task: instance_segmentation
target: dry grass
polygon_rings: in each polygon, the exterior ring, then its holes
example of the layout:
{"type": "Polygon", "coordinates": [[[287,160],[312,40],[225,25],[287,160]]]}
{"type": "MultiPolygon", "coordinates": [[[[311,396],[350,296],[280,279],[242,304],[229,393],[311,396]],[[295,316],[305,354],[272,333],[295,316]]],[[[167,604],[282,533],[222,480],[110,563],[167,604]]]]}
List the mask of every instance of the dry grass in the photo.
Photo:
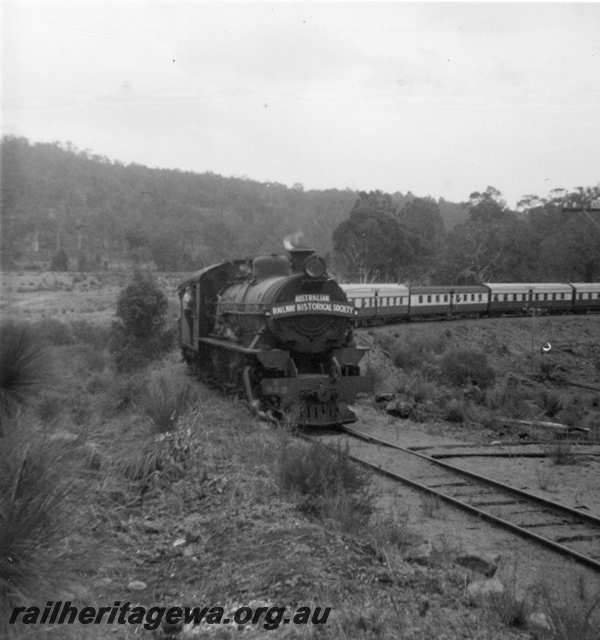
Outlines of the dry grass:
{"type": "Polygon", "coordinates": [[[55,592],[65,585],[69,575],[68,565],[59,548],[59,543],[65,531],[65,525],[69,521],[68,502],[75,490],[73,452],[58,444],[48,440],[21,419],[10,424],[10,432],[0,439],[0,549],[0,620],[5,621],[7,611],[24,600],[35,601],[36,597],[45,602],[48,593],[55,592]]]}
{"type": "Polygon", "coordinates": [[[364,526],[372,512],[372,499],[368,490],[368,476],[350,460],[346,449],[329,449],[318,443],[305,444],[283,439],[277,455],[276,469],[278,481],[284,493],[290,495],[295,499],[302,511],[325,520],[330,519],[338,522],[347,530],[355,530],[364,526]]]}
{"type": "Polygon", "coordinates": [[[543,637],[552,640],[598,640],[598,630],[600,626],[600,592],[592,593],[581,576],[577,585],[577,592],[567,597],[556,598],[547,586],[543,585],[535,590],[536,608],[542,611],[546,618],[551,630],[543,637]]]}
{"type": "Polygon", "coordinates": [[[517,569],[515,564],[509,577],[503,581],[504,589],[503,593],[498,593],[490,594],[486,602],[486,608],[491,613],[505,625],[511,627],[522,629],[526,627],[529,614],[531,613],[531,603],[525,595],[520,596],[517,592],[517,569]]]}

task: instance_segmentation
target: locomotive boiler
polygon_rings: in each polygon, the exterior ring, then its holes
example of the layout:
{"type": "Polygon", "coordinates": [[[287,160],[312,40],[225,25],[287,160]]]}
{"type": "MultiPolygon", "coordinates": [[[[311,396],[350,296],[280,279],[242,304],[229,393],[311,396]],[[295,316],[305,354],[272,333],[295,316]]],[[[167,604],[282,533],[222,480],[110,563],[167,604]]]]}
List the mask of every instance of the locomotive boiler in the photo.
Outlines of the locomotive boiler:
{"type": "Polygon", "coordinates": [[[348,406],[359,392],[371,391],[370,381],[360,374],[359,363],[366,350],[355,346],[353,338],[353,323],[356,312],[335,280],[328,275],[325,262],[311,250],[295,248],[289,252],[289,256],[273,255],[221,263],[203,269],[178,287],[181,307],[180,340],[183,359],[203,377],[233,391],[242,389],[254,410],[278,417],[291,416],[295,423],[308,426],[325,426],[355,421],[355,417],[348,406]]]}

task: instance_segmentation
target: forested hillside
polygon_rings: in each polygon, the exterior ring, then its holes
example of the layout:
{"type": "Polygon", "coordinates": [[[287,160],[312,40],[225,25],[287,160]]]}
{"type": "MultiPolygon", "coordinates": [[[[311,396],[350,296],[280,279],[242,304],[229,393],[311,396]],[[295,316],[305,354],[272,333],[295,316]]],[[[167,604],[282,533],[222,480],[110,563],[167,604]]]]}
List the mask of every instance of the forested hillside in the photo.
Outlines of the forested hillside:
{"type": "MultiPolygon", "coordinates": [[[[71,268],[94,269],[115,267],[126,261],[154,262],[159,270],[181,270],[194,269],[217,260],[280,250],[285,234],[303,231],[303,242],[324,254],[330,253],[332,231],[348,215],[356,200],[356,193],[350,190],[304,190],[300,183],[290,188],[278,183],[260,183],[246,178],[228,178],[210,173],[200,174],[175,170],[154,169],[134,164],[126,165],[59,143],[30,143],[24,138],[6,137],[2,139],[2,254],[4,267],[49,263],[61,248],[65,251],[71,268]]],[[[406,197],[397,192],[393,197],[400,204],[406,197]]],[[[461,205],[449,205],[456,209],[460,217],[461,205]]]]}
{"type": "Polygon", "coordinates": [[[517,212],[509,209],[498,190],[490,186],[481,192],[472,192],[466,205],[467,216],[465,221],[446,232],[442,219],[441,203],[429,198],[413,198],[399,206],[392,196],[378,192],[360,193],[348,218],[335,229],[333,235],[334,254],[339,274],[350,280],[373,281],[391,281],[445,284],[462,284],[486,281],[600,281],[600,189],[599,185],[587,188],[579,187],[571,192],[561,189],[554,189],[547,199],[528,194],[519,202],[517,212]],[[571,203],[571,210],[563,210],[564,203],[571,203]]]}
{"type": "Polygon", "coordinates": [[[591,213],[562,213],[562,202],[588,203],[600,195],[600,185],[568,192],[557,188],[546,198],[530,195],[523,198],[516,212],[507,207],[500,192],[492,187],[471,194],[467,202],[460,204],[406,193],[356,192],[348,189],[306,190],[299,183],[290,188],[278,183],[260,183],[249,179],[144,167],[136,164],[125,165],[60,143],[30,143],[25,138],[4,137],[1,144],[2,174],[2,268],[41,268],[90,270],[128,268],[134,263],[150,264],[162,271],[190,271],[219,260],[281,251],[283,237],[302,230],[302,242],[328,257],[337,276],[346,279],[448,283],[493,280],[600,280],[600,215],[591,213]]]}

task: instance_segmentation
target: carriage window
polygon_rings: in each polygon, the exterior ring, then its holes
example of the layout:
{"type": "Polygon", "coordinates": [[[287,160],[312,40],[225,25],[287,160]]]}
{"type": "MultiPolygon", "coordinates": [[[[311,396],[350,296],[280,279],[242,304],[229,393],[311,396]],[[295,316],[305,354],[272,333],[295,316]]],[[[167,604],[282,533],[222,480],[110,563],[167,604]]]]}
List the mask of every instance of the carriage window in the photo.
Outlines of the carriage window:
{"type": "Polygon", "coordinates": [[[418,297],[418,302],[421,303],[423,302],[423,297],[424,296],[420,295],[418,297]]]}
{"type": "Polygon", "coordinates": [[[583,298],[583,294],[581,293],[579,293],[579,300],[582,300],[583,298]]]}
{"type": "Polygon", "coordinates": [[[431,303],[431,297],[432,299],[431,295],[428,295],[427,298],[427,302],[430,303],[431,303]]]}
{"type": "Polygon", "coordinates": [[[503,296],[503,300],[506,301],[508,301],[508,294],[504,294],[503,296]]]}
{"type": "Polygon", "coordinates": [[[499,300],[499,296],[498,294],[494,294],[493,296],[493,300],[497,302],[499,300]]]}
{"type": "Polygon", "coordinates": [[[448,295],[446,294],[444,294],[443,299],[444,302],[448,302],[448,295]]]}
{"type": "Polygon", "coordinates": [[[536,292],[535,297],[534,295],[536,301],[539,300],[539,294],[537,293],[536,292]]]}
{"type": "Polygon", "coordinates": [[[480,292],[478,295],[478,301],[480,301],[481,303],[482,299],[482,295],[480,292]]]}
{"type": "Polygon", "coordinates": [[[549,295],[546,293],[544,293],[543,295],[543,299],[545,302],[548,298],[547,296],[549,295]]]}
{"type": "Polygon", "coordinates": [[[518,294],[513,294],[513,301],[517,301],[518,299],[518,294]]]}
{"type": "Polygon", "coordinates": [[[552,300],[556,300],[556,295],[558,294],[554,293],[552,295],[552,300]]]}
{"type": "Polygon", "coordinates": [[[435,301],[439,303],[440,301],[440,296],[439,294],[435,296],[435,301]]]}
{"type": "Polygon", "coordinates": [[[475,294],[471,294],[471,301],[474,302],[475,300],[475,294]]]}

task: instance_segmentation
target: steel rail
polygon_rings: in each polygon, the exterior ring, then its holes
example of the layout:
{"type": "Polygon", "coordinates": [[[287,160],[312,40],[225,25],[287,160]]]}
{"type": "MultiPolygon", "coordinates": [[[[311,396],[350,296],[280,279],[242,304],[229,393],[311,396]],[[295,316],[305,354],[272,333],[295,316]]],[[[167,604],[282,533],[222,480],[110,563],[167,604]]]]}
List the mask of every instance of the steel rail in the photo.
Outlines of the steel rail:
{"type": "Polygon", "coordinates": [[[576,517],[600,527],[600,518],[565,505],[536,495],[496,480],[456,466],[413,450],[408,449],[388,440],[372,436],[348,426],[342,426],[342,430],[358,438],[402,451],[406,453],[420,458],[456,473],[470,477],[480,482],[495,486],[500,489],[504,490],[538,503],[552,509],[561,511],[569,515],[576,517]]]}
{"type": "MultiPolygon", "coordinates": [[[[394,471],[363,459],[358,456],[348,452],[349,457],[359,464],[380,474],[407,485],[435,496],[448,503],[494,524],[511,531],[524,538],[531,540],[579,563],[600,572],[600,561],[592,557],[579,552],[551,539],[535,533],[510,521],[481,509],[394,471]]],[[[564,513],[600,527],[600,518],[580,512],[564,505],[542,498],[478,474],[473,473],[400,446],[390,441],[372,436],[348,426],[342,426],[343,432],[363,440],[390,447],[420,458],[425,461],[439,466],[455,473],[461,474],[476,480],[481,483],[491,485],[520,497],[540,504],[547,508],[564,513]]],[[[309,435],[306,439],[311,440],[309,435]]],[[[330,446],[322,443],[323,446],[330,446]]]]}

